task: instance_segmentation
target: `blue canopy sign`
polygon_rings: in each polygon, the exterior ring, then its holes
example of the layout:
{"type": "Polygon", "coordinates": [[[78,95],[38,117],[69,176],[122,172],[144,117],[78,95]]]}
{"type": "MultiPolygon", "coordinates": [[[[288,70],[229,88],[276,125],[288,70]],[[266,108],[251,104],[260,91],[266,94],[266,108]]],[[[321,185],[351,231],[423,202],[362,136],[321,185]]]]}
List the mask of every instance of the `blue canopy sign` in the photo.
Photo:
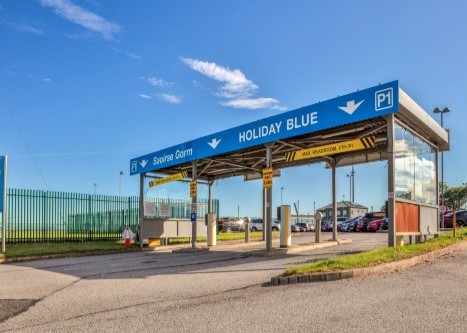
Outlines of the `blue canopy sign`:
{"type": "Polygon", "coordinates": [[[388,83],[372,87],[325,101],[249,123],[177,145],[159,151],[135,158],[130,161],[130,174],[133,175],[165,168],[204,158],[235,151],[271,142],[357,122],[397,112],[399,107],[398,98],[398,81],[393,81],[388,83]]]}

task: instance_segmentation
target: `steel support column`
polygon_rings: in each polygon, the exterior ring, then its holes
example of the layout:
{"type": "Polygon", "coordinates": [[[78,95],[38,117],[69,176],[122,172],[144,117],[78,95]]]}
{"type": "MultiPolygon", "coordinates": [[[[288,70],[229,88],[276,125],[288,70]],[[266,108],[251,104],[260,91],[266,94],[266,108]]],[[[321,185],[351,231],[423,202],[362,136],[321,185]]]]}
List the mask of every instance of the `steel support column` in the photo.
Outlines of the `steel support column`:
{"type": "MultiPolygon", "coordinates": [[[[265,189],[266,205],[265,209],[266,213],[266,218],[263,222],[264,226],[266,239],[266,251],[272,251],[272,188],[265,189]]],[[[266,147],[266,168],[272,168],[272,145],[273,144],[269,143],[265,145],[266,147]]]]}
{"type": "Polygon", "coordinates": [[[387,116],[387,139],[388,145],[387,149],[388,165],[388,246],[393,248],[396,244],[396,227],[395,204],[395,146],[394,142],[395,132],[394,130],[395,126],[394,115],[392,114],[387,116]]]}
{"type": "Polygon", "coordinates": [[[335,159],[332,163],[332,200],[333,220],[332,240],[335,241],[337,240],[337,184],[336,167],[336,163],[335,159]]]}
{"type": "MultiPolygon", "coordinates": [[[[194,222],[192,222],[192,238],[191,242],[192,244],[192,248],[196,248],[197,232],[197,220],[196,222],[197,216],[197,208],[196,210],[196,218],[194,222]]],[[[197,160],[196,160],[192,162],[192,181],[197,181],[197,160]]],[[[197,203],[197,192],[196,195],[191,197],[191,203],[196,205],[197,203]]]]}
{"type": "Polygon", "coordinates": [[[139,240],[141,249],[143,248],[144,242],[143,230],[144,210],[144,183],[145,173],[140,174],[139,193],[139,240]]]}

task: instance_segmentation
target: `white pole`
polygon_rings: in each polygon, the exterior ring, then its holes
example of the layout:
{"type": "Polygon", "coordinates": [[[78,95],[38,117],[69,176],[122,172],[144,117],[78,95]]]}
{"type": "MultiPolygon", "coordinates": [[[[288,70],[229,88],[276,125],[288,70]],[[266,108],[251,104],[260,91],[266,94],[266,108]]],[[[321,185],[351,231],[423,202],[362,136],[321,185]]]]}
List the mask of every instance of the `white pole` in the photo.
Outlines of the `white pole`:
{"type": "Polygon", "coordinates": [[[7,188],[7,155],[5,155],[3,161],[4,162],[3,169],[3,198],[0,198],[0,200],[3,200],[2,223],[2,252],[6,254],[6,218],[7,210],[6,206],[7,188]]]}

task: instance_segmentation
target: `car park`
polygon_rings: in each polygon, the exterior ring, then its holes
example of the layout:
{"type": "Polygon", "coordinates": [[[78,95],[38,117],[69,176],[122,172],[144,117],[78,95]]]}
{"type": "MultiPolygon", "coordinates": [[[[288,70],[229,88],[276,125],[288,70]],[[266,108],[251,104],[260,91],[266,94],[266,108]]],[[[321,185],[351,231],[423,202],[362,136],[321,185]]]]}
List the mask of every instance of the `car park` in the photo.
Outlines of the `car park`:
{"type": "MultiPolygon", "coordinates": [[[[467,210],[458,210],[460,211],[456,211],[456,226],[460,227],[463,226],[467,226],[467,210]]],[[[452,228],[453,226],[453,219],[454,213],[452,212],[445,215],[444,222],[446,228],[452,228]]]]}

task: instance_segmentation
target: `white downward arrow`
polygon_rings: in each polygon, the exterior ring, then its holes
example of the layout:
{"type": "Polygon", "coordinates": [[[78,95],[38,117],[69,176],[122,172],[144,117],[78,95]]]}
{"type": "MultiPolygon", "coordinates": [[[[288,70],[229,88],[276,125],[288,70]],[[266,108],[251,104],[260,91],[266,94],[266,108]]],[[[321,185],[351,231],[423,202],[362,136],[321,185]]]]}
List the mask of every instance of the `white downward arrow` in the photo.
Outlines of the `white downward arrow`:
{"type": "Polygon", "coordinates": [[[361,101],[356,104],[355,105],[355,100],[350,100],[352,101],[348,101],[346,106],[342,107],[340,107],[338,108],[344,111],[350,115],[352,115],[363,102],[364,100],[361,101]]]}
{"type": "Polygon", "coordinates": [[[217,140],[217,138],[214,138],[210,141],[212,142],[207,142],[213,149],[217,149],[216,148],[222,139],[217,140]]]}
{"type": "Polygon", "coordinates": [[[140,165],[144,168],[146,165],[148,161],[146,160],[142,160],[140,163],[140,165]]]}

